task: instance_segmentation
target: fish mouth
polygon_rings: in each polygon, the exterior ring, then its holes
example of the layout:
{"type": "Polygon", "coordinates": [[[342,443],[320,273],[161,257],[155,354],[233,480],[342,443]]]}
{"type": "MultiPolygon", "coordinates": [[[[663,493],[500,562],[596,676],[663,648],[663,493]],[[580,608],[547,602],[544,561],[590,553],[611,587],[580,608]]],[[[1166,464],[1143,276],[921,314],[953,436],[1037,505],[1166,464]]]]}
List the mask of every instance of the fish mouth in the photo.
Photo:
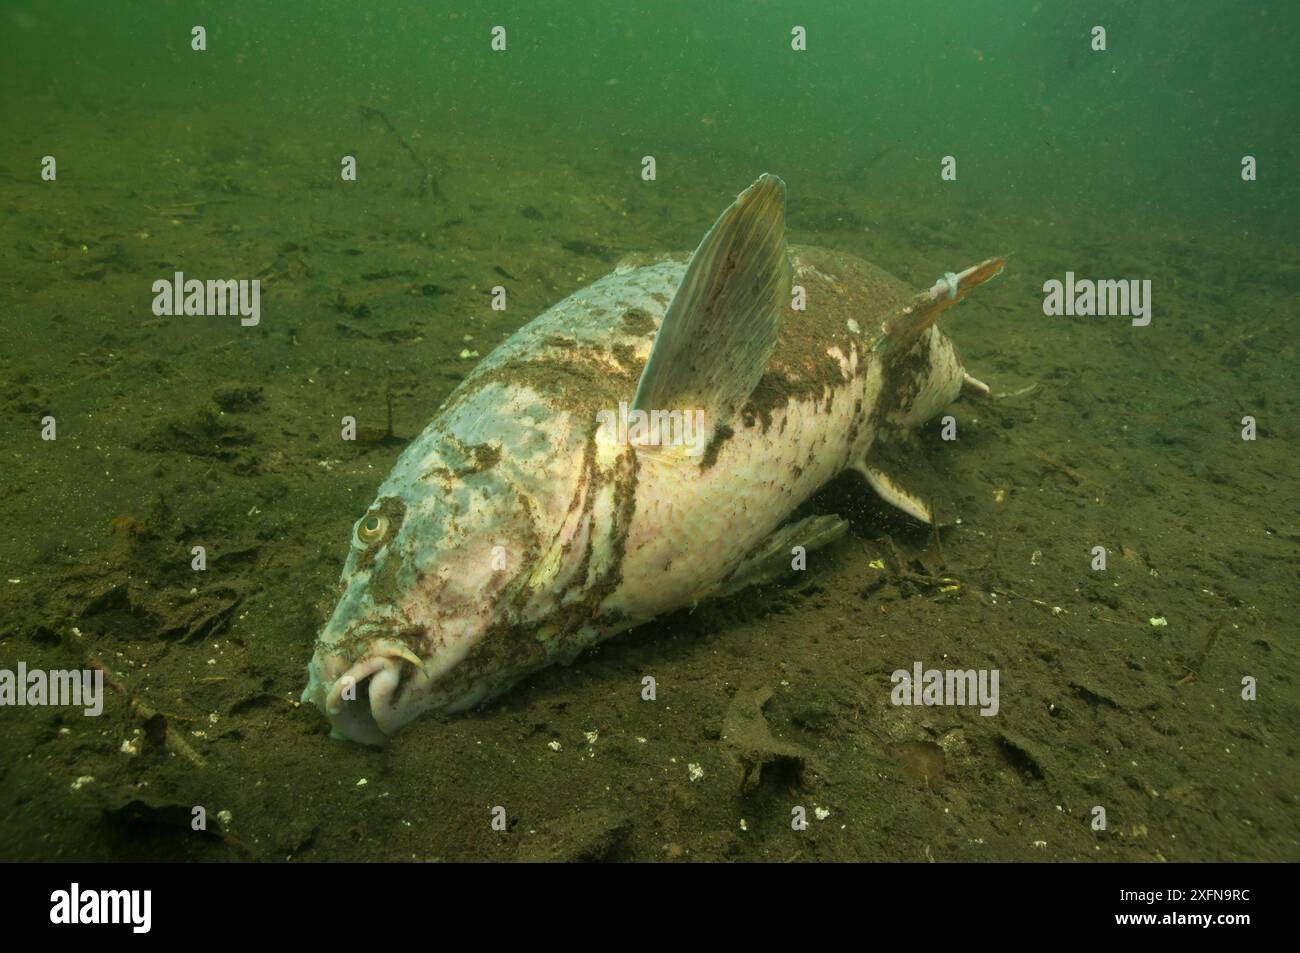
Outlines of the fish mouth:
{"type": "Polygon", "coordinates": [[[309,683],[302,700],[315,702],[331,720],[332,736],[374,746],[382,746],[410,719],[402,717],[399,701],[406,682],[412,677],[427,678],[424,663],[407,645],[396,642],[385,642],[370,647],[363,656],[350,664],[339,655],[314,658],[309,666],[309,683]]]}

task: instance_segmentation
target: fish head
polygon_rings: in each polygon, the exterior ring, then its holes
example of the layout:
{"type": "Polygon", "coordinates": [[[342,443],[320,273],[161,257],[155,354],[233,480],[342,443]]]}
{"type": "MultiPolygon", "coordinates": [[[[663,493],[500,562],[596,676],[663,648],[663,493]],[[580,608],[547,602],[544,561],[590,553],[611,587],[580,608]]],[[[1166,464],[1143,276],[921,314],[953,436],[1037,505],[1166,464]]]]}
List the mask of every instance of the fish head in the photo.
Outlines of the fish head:
{"type": "Polygon", "coordinates": [[[530,550],[533,530],[523,493],[498,470],[488,467],[478,472],[446,474],[444,480],[405,476],[401,462],[372,504],[354,524],[350,551],[340,581],[338,602],[318,637],[302,699],[314,702],[329,717],[334,735],[377,746],[426,710],[464,708],[481,698],[491,673],[478,670],[472,652],[492,626],[508,622],[524,571],[522,560],[508,556],[530,550]]]}

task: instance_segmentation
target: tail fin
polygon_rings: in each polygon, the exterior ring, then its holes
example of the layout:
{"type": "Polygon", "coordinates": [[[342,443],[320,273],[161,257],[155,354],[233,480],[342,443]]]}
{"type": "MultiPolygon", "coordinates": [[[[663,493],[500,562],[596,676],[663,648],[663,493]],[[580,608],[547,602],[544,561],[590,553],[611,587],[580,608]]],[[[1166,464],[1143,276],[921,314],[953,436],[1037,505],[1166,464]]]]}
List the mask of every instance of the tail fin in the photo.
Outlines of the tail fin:
{"type": "Polygon", "coordinates": [[[925,330],[931,326],[948,307],[960,300],[974,288],[999,274],[1005,265],[1005,258],[991,258],[972,266],[957,274],[948,273],[929,289],[916,295],[908,305],[887,320],[882,327],[883,334],[876,344],[874,349],[895,351],[909,347],[925,330]]]}

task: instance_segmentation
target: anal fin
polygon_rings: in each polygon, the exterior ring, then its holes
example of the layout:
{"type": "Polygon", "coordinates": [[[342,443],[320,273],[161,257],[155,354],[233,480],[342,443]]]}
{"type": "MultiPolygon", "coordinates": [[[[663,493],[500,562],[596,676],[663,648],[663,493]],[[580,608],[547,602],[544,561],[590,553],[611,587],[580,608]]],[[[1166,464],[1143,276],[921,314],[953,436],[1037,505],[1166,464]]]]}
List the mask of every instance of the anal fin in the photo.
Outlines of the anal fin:
{"type": "Polygon", "coordinates": [[[853,464],[853,468],[863,475],[873,490],[881,499],[920,522],[931,525],[943,525],[950,523],[957,510],[954,499],[951,478],[937,468],[936,448],[927,447],[924,442],[909,433],[881,434],[864,458],[853,464]]]}
{"type": "Polygon", "coordinates": [[[861,473],[878,496],[891,505],[918,520],[927,524],[933,524],[934,518],[930,506],[919,497],[906,490],[894,479],[881,470],[864,464],[854,466],[861,473]]]}

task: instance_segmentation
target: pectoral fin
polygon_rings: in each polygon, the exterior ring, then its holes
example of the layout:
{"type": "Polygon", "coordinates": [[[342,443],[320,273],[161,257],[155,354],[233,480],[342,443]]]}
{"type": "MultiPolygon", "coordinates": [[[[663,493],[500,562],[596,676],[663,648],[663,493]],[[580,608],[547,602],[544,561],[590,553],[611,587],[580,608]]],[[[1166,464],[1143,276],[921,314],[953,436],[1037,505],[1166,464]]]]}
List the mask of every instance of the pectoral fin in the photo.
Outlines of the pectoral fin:
{"type": "Polygon", "coordinates": [[[791,269],[786,253],[784,207],[785,184],[778,177],[765,173],[723,212],[697,248],[661,324],[633,402],[634,410],[704,410],[708,431],[726,422],[750,395],[764,371],[776,343],[782,316],[790,300],[791,269]]]}
{"type": "Polygon", "coordinates": [[[792,562],[794,547],[803,547],[805,553],[824,546],[841,537],[849,527],[849,522],[834,516],[824,515],[809,517],[795,523],[780,527],[750,554],[711,596],[724,597],[747,587],[772,582],[793,571],[792,562]]]}

